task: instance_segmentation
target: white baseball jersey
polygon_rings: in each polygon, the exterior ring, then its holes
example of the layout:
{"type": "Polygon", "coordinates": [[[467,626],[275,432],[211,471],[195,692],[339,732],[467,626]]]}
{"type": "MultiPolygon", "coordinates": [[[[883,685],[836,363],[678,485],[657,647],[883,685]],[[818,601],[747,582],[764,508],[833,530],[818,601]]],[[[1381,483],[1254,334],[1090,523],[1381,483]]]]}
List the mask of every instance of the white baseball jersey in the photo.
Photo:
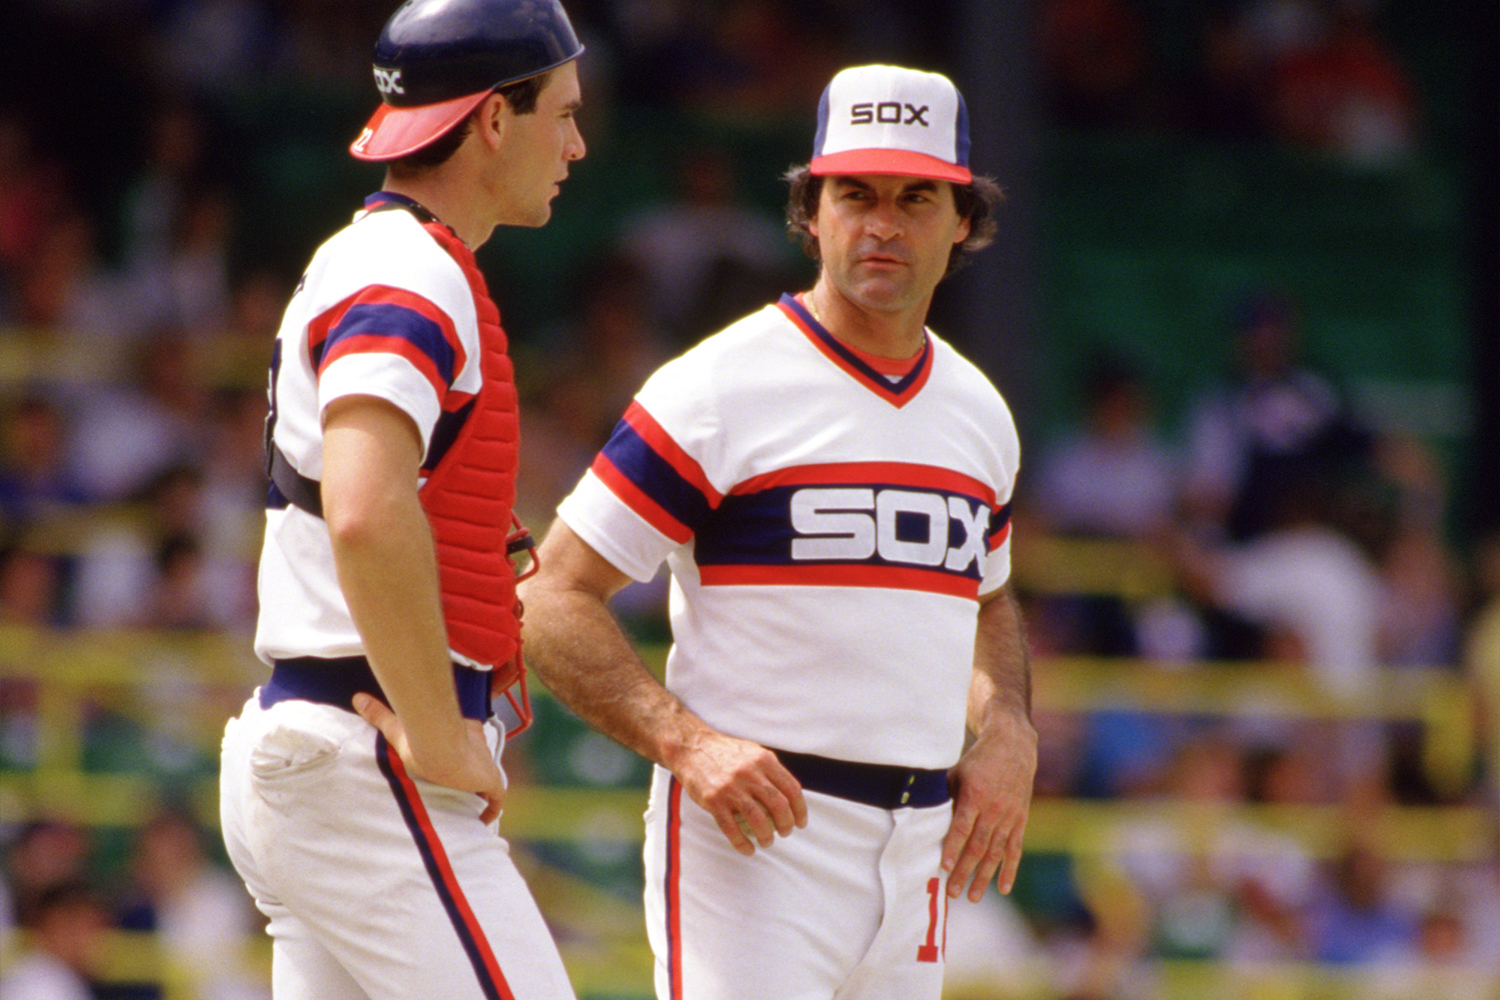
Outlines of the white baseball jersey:
{"type": "MultiPolygon", "coordinates": [[[[414,420],[426,448],[424,469],[432,469],[458,430],[465,407],[482,386],[474,296],[459,266],[408,211],[363,211],[317,251],[287,310],[278,337],[272,369],[271,414],[274,441],[297,472],[315,481],[322,478],[322,413],[334,399],[355,394],[379,397],[397,406],[414,420]]],[[[323,519],[278,500],[273,492],[259,572],[260,612],[255,647],[262,660],[303,656],[340,657],[364,652],[337,581],[328,531],[323,519]]]]}
{"type": "Polygon", "coordinates": [[[930,331],[916,367],[896,382],[877,372],[832,336],[794,299],[785,296],[663,366],[646,384],[583,480],[559,508],[559,516],[606,559],[636,580],[649,579],[665,557],[672,571],[671,620],[674,642],[667,666],[667,686],[712,727],[777,748],[845,760],[920,768],[947,768],[960,756],[974,652],[978,597],[1003,585],[1009,573],[1009,502],[1020,456],[1017,435],[1008,408],[983,374],[930,331]]]}
{"type": "MultiPolygon", "coordinates": [[[[351,709],[352,684],[365,684],[361,642],[337,582],[328,531],[324,520],[288,503],[273,485],[260,573],[261,612],[255,647],[262,659],[286,661],[226,727],[220,770],[220,823],[229,857],[265,916],[273,943],[273,992],[278,1000],[401,1000],[422,995],[469,1000],[573,1000],[567,973],[540,913],[495,827],[479,823],[483,803],[475,794],[435,785],[410,774],[384,736],[351,709]],[[287,668],[295,668],[278,696],[268,697],[287,668]]],[[[271,438],[297,472],[316,481],[322,479],[322,412],[332,400],[355,393],[388,400],[413,418],[424,443],[424,470],[432,469],[451,445],[482,383],[476,301],[462,268],[409,211],[375,209],[400,198],[384,192],[318,250],[286,313],[272,365],[271,438]]],[[[498,762],[504,733],[491,722],[486,729],[498,762]]],[[[487,674],[455,669],[455,673],[485,679],[481,694],[488,698],[487,674]]]]}

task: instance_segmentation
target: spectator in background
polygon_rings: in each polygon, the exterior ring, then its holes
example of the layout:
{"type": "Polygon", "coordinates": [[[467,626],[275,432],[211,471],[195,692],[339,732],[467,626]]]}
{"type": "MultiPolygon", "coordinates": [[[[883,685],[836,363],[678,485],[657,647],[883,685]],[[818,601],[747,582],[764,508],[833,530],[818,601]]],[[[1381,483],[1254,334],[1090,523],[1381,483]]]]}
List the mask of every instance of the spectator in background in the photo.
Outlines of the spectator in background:
{"type": "Polygon", "coordinates": [[[1205,605],[1227,609],[1258,625],[1266,635],[1259,656],[1291,663],[1306,663],[1317,686],[1331,696],[1353,702],[1371,694],[1376,683],[1379,583],[1376,568],[1362,548],[1331,523],[1332,493],[1321,479],[1311,476],[1285,482],[1265,530],[1247,542],[1210,548],[1199,546],[1184,533],[1178,552],[1184,586],[1205,605]]]}
{"type": "Polygon", "coordinates": [[[57,560],[43,553],[17,544],[0,545],[0,624],[46,627],[57,624],[60,610],[60,574],[57,560]]]}
{"type": "Polygon", "coordinates": [[[88,395],[80,407],[71,435],[73,450],[71,470],[91,502],[122,502],[139,495],[162,471],[181,463],[192,463],[202,459],[207,396],[196,371],[193,347],[180,333],[168,329],[151,336],[138,349],[131,381],[88,395]]]}
{"type": "Polygon", "coordinates": [[[27,945],[0,979],[0,996],[8,1000],[96,1000],[90,977],[108,920],[107,912],[87,883],[67,881],[44,888],[23,914],[23,923],[28,931],[27,945]]]}
{"type": "Polygon", "coordinates": [[[197,537],[208,557],[206,582],[211,620],[217,627],[252,628],[256,610],[254,584],[262,537],[266,486],[264,471],[263,441],[268,402],[264,389],[229,386],[215,391],[210,399],[207,457],[197,466],[202,475],[195,522],[189,522],[187,533],[197,537]]]}
{"type": "Polygon", "coordinates": [[[1383,435],[1375,454],[1379,477],[1390,499],[1378,506],[1372,504],[1369,533],[1381,573],[1380,657],[1387,664],[1436,667],[1457,663],[1459,653],[1462,573],[1445,537],[1444,517],[1448,509],[1445,475],[1432,451],[1414,437],[1390,433],[1383,435]]]}
{"type": "Polygon", "coordinates": [[[1043,529],[1070,535],[1139,540],[1154,539],[1172,523],[1179,493],[1176,457],[1156,429],[1151,400],[1142,374],[1131,362],[1103,355],[1091,362],[1082,380],[1084,410],[1082,427],[1047,446],[1037,460],[1036,515],[1043,529]]]}
{"type": "Polygon", "coordinates": [[[22,275],[43,243],[52,221],[66,206],[69,195],[65,173],[60,165],[37,151],[31,122],[20,112],[12,109],[0,111],[0,325],[22,322],[25,318],[20,301],[22,275]]]}
{"type": "Polygon", "coordinates": [[[155,551],[155,575],[143,624],[150,628],[168,630],[193,630],[210,628],[214,621],[208,605],[205,583],[204,554],[197,538],[187,534],[174,534],[163,540],[155,551]]]}
{"type": "Polygon", "coordinates": [[[146,143],[139,167],[119,200],[121,258],[126,271],[155,273],[161,270],[170,256],[193,190],[201,186],[206,173],[207,125],[201,111],[189,100],[168,98],[154,102],[147,110],[146,143]]]}
{"type": "Polygon", "coordinates": [[[78,826],[58,821],[38,820],[23,826],[14,836],[7,847],[3,872],[4,897],[9,904],[0,915],[0,928],[10,929],[24,925],[45,891],[57,885],[75,884],[85,880],[93,845],[87,833],[78,826]]]}
{"type": "MultiPolygon", "coordinates": [[[[1251,657],[1281,663],[1295,671],[1303,671],[1315,690],[1337,705],[1356,708],[1369,704],[1379,689],[1378,648],[1379,576],[1366,551],[1329,522],[1330,493],[1316,477],[1287,482],[1266,531],[1248,542],[1211,548],[1200,546],[1187,532],[1181,535],[1177,552],[1181,580],[1188,593],[1208,608],[1227,611],[1257,628],[1261,644],[1246,651],[1251,657]]],[[[1319,745],[1340,789],[1385,786],[1389,751],[1385,725],[1381,720],[1358,718],[1325,724],[1315,720],[1245,719],[1242,726],[1260,725],[1262,737],[1283,743],[1307,739],[1319,745]]]]}
{"type": "Polygon", "coordinates": [[[1331,0],[1329,26],[1314,44],[1296,49],[1277,61],[1273,69],[1270,102],[1274,135],[1295,146],[1331,153],[1356,164],[1384,164],[1400,159],[1414,148],[1418,131],[1419,112],[1415,86],[1374,28],[1371,0],[1331,0]]]}
{"type": "MultiPolygon", "coordinates": [[[[1321,873],[1305,842],[1286,828],[1251,822],[1236,848],[1239,853],[1230,859],[1233,868],[1229,880],[1235,891],[1237,917],[1235,927],[1225,947],[1224,957],[1230,961],[1248,963],[1304,960],[1308,957],[1305,918],[1315,893],[1320,890],[1321,873]]],[[[1332,792],[1319,757],[1322,749],[1306,743],[1291,743],[1285,746],[1253,746],[1242,756],[1245,800],[1258,806],[1305,807],[1329,804],[1332,792]]]]}
{"type": "Polygon", "coordinates": [[[234,211],[233,201],[224,189],[203,186],[191,192],[175,231],[172,246],[161,270],[147,279],[158,286],[161,292],[158,316],[152,317],[157,322],[181,328],[190,336],[217,334],[228,326],[232,308],[229,272],[230,242],[234,211]]]}
{"type": "Polygon", "coordinates": [[[215,176],[209,161],[210,127],[204,111],[190,100],[174,97],[158,100],[148,111],[147,143],[142,162],[120,202],[120,253],[127,294],[135,301],[141,324],[147,328],[173,327],[194,335],[218,331],[228,324],[230,305],[228,258],[234,207],[231,196],[215,176]]]}
{"type": "MultiPolygon", "coordinates": [[[[1066,536],[1111,539],[1152,545],[1164,538],[1176,516],[1180,477],[1178,457],[1158,430],[1148,386],[1138,366],[1122,358],[1103,353],[1090,361],[1081,380],[1083,409],[1082,426],[1044,445],[1036,461],[1035,492],[1029,504],[1039,531],[1066,536]]],[[[1131,602],[1116,593],[1045,598],[1046,612],[1066,640],[1066,651],[1099,655],[1141,655],[1178,662],[1199,652],[1198,625],[1182,602],[1167,597],[1131,602]]]]}
{"type": "Polygon", "coordinates": [[[80,625],[93,627],[200,628],[247,628],[254,619],[253,554],[239,548],[208,548],[204,542],[208,531],[224,532],[213,537],[228,539],[228,527],[207,522],[203,467],[185,462],[162,471],[139,496],[142,503],[135,517],[103,525],[81,543],[76,574],[74,616],[80,625]]]}
{"type": "Polygon", "coordinates": [[[0,524],[12,529],[27,528],[85,500],[84,492],[67,464],[67,427],[59,406],[39,390],[30,390],[4,409],[0,424],[0,524]]]}
{"type": "Polygon", "coordinates": [[[1153,60],[1144,19],[1132,0],[1050,0],[1040,6],[1037,24],[1037,46],[1043,94],[1055,122],[1080,129],[1139,129],[1159,118],[1159,101],[1153,91],[1153,60]]]}
{"type": "Polygon", "coordinates": [[[1413,950],[1418,938],[1418,917],[1393,900],[1389,891],[1389,861],[1369,845],[1352,840],[1335,861],[1332,878],[1310,908],[1309,923],[1313,956],[1319,961],[1342,965],[1391,961],[1413,950]]]}
{"type": "Polygon", "coordinates": [[[210,331],[213,347],[212,356],[203,359],[206,363],[205,375],[214,386],[229,389],[250,388],[263,398],[267,360],[281,321],[281,309],[297,283],[297,275],[285,275],[269,264],[251,264],[231,271],[229,287],[229,304],[222,328],[210,331]]]}
{"type": "Polygon", "coordinates": [[[82,380],[113,376],[140,331],[138,304],[124,292],[120,278],[108,270],[100,252],[98,227],[94,219],[81,210],[68,208],[49,218],[38,235],[35,245],[19,267],[13,323],[49,335],[57,349],[70,355],[68,376],[82,380]]]}
{"type": "Polygon", "coordinates": [[[1287,493],[1292,483],[1318,476],[1330,478],[1353,477],[1368,467],[1374,436],[1353,418],[1344,400],[1325,378],[1304,365],[1299,356],[1300,318],[1292,302],[1278,293],[1261,290],[1242,298],[1234,307],[1228,327],[1234,341],[1234,369],[1228,381],[1203,393],[1192,405],[1188,419],[1188,449],[1184,488],[1185,510],[1195,529],[1210,537],[1225,536],[1238,542],[1252,539],[1270,528],[1278,498],[1287,493]]]}
{"type": "Polygon", "coordinates": [[[1419,917],[1415,940],[1409,947],[1389,960],[1374,964],[1365,978],[1363,996],[1373,1000],[1494,1000],[1494,984],[1479,965],[1472,964],[1468,930],[1459,914],[1454,910],[1438,907],[1425,912],[1419,917]]]}
{"type": "Polygon", "coordinates": [[[790,245],[776,216],[753,209],[744,202],[738,190],[734,164],[724,152],[706,145],[686,149],[674,160],[674,191],[669,201],[642,209],[625,220],[618,244],[620,251],[642,269],[650,295],[651,319],[673,337],[680,347],[719,327],[705,315],[708,306],[717,305],[716,311],[736,308],[736,303],[720,302],[726,291],[716,272],[728,263],[741,272],[769,276],[781,274],[791,259],[790,245]]]}
{"type": "Polygon", "coordinates": [[[526,367],[525,398],[521,410],[522,438],[517,509],[524,523],[540,525],[549,521],[558,502],[568,493],[609,436],[618,417],[650,373],[669,356],[669,338],[651,310],[653,285],[643,265],[634,257],[615,250],[581,267],[576,288],[570,298],[575,315],[551,337],[560,346],[526,367]]]}
{"type": "Polygon", "coordinates": [[[174,809],[163,809],[138,831],[129,865],[131,887],[118,922],[123,929],[155,933],[173,972],[185,977],[196,1000],[224,1000],[269,994],[265,989],[255,990],[245,972],[243,957],[250,940],[259,933],[262,922],[237,879],[208,860],[202,831],[186,814],[174,809]]]}

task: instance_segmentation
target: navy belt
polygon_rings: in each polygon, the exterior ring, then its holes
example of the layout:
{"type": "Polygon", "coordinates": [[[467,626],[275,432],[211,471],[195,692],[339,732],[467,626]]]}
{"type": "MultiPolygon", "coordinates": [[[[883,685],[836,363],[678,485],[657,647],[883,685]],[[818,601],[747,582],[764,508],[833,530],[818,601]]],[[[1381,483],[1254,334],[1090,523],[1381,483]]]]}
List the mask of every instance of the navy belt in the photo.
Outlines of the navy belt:
{"type": "MultiPolygon", "coordinates": [[[[352,699],[356,693],[368,693],[386,702],[384,694],[366,658],[361,655],[335,658],[303,657],[275,660],[270,680],[260,688],[259,702],[263,708],[284,700],[301,700],[331,705],[353,712],[352,699]]],[[[490,716],[490,674],[454,663],[453,668],[460,709],[464,717],[483,721],[490,716]]]]}
{"type": "Polygon", "coordinates": [[[947,769],[918,769],[889,765],[851,762],[770,748],[784,765],[805,789],[881,808],[926,807],[941,805],[950,800],[947,769]]]}

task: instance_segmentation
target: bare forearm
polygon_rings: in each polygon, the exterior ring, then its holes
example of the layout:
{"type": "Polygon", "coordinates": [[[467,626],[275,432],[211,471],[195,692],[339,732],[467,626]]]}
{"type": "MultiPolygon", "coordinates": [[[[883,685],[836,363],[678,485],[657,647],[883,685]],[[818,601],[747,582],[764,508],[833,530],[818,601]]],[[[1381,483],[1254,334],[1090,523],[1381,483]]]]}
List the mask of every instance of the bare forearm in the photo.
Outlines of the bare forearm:
{"type": "Polygon", "coordinates": [[[647,759],[673,769],[683,750],[708,731],[706,725],[683,706],[648,670],[617,625],[605,604],[596,596],[583,591],[556,589],[543,585],[524,588],[523,599],[526,610],[525,646],[528,664],[551,691],[589,724],[647,759]]]}
{"type": "Polygon", "coordinates": [[[671,770],[692,801],[710,813],[732,846],[746,856],[807,822],[806,803],[799,785],[771,751],[757,743],[715,731],[671,694],[644,666],[608,610],[608,602],[630,579],[559,520],[550,528],[538,554],[540,572],[522,585],[521,597],[526,608],[528,661],[554,694],[589,724],[642,756],[671,770]]]}
{"type": "Polygon", "coordinates": [[[943,845],[943,867],[950,873],[947,890],[951,899],[967,892],[970,899],[978,902],[992,877],[1002,892],[1010,892],[1020,858],[1037,760],[1037,737],[1030,718],[1030,668],[1020,613],[1007,589],[986,599],[980,608],[973,670],[968,703],[968,724],[974,740],[950,773],[950,784],[955,790],[955,805],[952,823],[943,845]]]}
{"type": "Polygon", "coordinates": [[[1008,588],[981,606],[976,639],[975,664],[968,701],[968,728],[977,738],[998,726],[1008,729],[1031,729],[1031,672],[1023,621],[1017,605],[1008,588]]]}

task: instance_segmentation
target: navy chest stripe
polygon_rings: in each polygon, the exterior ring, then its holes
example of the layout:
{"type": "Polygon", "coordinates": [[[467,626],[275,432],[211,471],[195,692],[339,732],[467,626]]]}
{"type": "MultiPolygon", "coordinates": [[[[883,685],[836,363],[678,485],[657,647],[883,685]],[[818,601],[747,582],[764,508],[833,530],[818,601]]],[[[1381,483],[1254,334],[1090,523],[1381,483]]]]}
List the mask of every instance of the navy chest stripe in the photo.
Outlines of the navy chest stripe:
{"type": "Polygon", "coordinates": [[[803,567],[859,564],[867,567],[920,568],[980,581],[989,538],[990,507],[979,498],[943,491],[918,490],[902,486],[840,484],[832,487],[791,485],[726,496],[698,527],[693,559],[701,568],[738,566],[803,567]]]}

